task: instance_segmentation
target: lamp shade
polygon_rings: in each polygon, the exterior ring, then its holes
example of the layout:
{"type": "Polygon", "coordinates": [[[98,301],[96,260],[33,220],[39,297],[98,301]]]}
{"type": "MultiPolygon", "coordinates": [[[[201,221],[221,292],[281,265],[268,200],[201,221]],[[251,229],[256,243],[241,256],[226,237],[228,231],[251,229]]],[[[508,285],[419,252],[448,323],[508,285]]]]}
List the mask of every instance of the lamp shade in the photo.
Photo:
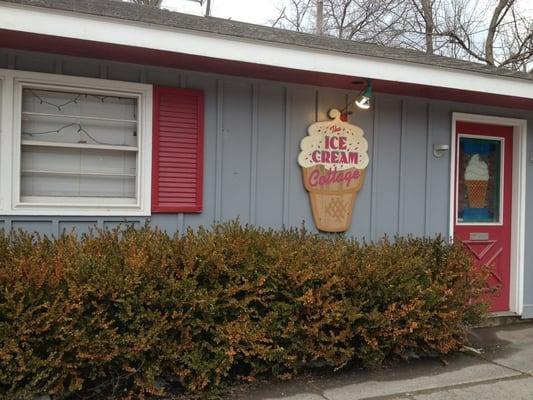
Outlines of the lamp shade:
{"type": "Polygon", "coordinates": [[[370,98],[365,96],[366,95],[361,95],[355,102],[356,106],[360,108],[365,110],[369,109],[371,105],[370,100],[370,98]]]}
{"type": "Polygon", "coordinates": [[[372,90],[372,85],[370,80],[367,80],[367,85],[365,89],[362,93],[356,100],[355,102],[356,106],[360,108],[365,110],[370,108],[371,104],[372,90]]]}

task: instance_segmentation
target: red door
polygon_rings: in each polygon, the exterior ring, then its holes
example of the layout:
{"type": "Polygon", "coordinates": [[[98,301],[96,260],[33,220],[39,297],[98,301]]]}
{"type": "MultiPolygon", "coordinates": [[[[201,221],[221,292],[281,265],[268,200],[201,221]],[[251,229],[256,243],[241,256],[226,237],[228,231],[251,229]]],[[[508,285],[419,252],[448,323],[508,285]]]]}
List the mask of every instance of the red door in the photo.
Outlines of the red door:
{"type": "Polygon", "coordinates": [[[491,312],[509,311],[510,284],[512,194],[512,183],[513,127],[473,123],[457,122],[456,131],[455,180],[454,234],[456,240],[462,241],[472,253],[477,265],[487,265],[492,269],[488,285],[500,289],[491,298],[491,312]]]}

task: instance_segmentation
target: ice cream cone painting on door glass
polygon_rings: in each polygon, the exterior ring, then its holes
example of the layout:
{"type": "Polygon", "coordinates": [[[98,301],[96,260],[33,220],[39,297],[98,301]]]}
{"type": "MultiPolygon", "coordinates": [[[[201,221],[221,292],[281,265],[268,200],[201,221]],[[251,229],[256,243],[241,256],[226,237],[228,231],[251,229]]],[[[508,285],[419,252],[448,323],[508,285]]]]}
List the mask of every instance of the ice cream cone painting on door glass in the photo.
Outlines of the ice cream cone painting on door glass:
{"type": "Polygon", "coordinates": [[[465,186],[466,184],[468,203],[471,208],[485,208],[489,176],[488,167],[487,163],[480,158],[480,154],[475,153],[471,156],[466,167],[465,174],[465,186]]]}
{"type": "Polygon", "coordinates": [[[351,227],[352,215],[357,196],[363,185],[365,177],[365,170],[369,163],[368,150],[368,144],[360,127],[348,123],[341,120],[341,113],[335,109],[329,111],[330,121],[317,122],[309,126],[307,135],[301,142],[301,151],[298,158],[298,163],[302,169],[305,188],[309,194],[313,217],[316,226],[319,230],[327,232],[345,232],[351,227]]]}
{"type": "Polygon", "coordinates": [[[459,153],[458,176],[458,223],[496,223],[500,220],[501,160],[501,141],[494,139],[479,139],[474,137],[460,136],[459,143],[460,149],[459,153]]]}

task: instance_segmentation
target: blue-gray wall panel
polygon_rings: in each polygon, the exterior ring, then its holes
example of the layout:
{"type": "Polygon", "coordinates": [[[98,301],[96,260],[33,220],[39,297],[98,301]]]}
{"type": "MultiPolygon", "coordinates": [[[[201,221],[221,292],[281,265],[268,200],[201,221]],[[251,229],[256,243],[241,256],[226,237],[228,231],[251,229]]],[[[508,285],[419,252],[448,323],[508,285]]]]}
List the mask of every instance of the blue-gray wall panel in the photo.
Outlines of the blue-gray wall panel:
{"type": "MultiPolygon", "coordinates": [[[[372,162],[366,169],[365,174],[365,181],[363,186],[357,195],[353,213],[353,222],[350,231],[346,234],[355,236],[361,239],[371,240],[371,226],[372,220],[371,216],[372,204],[372,193],[371,186],[373,170],[372,162]]],[[[368,110],[362,110],[351,107],[352,112],[349,116],[349,122],[360,126],[363,130],[369,146],[369,154],[372,154],[374,134],[374,114],[375,108],[368,110]]]]}
{"type": "Polygon", "coordinates": [[[284,178],[288,180],[288,193],[284,193],[288,198],[288,226],[293,226],[300,227],[304,221],[307,228],[314,228],[310,218],[311,209],[309,199],[302,182],[302,173],[301,169],[297,163],[297,157],[300,151],[300,140],[307,135],[307,127],[312,123],[316,121],[316,108],[317,92],[314,88],[293,86],[289,88],[288,99],[290,103],[287,110],[288,136],[287,150],[288,154],[287,164],[288,168],[284,178]]]}
{"type": "Polygon", "coordinates": [[[317,119],[319,121],[328,119],[328,109],[335,108],[345,112],[347,104],[347,92],[333,89],[328,89],[320,88],[317,92],[317,105],[316,109],[317,119]]]}
{"type": "Polygon", "coordinates": [[[215,211],[217,200],[216,188],[217,170],[217,131],[222,128],[217,126],[217,80],[210,76],[194,75],[186,76],[187,87],[195,89],[203,90],[205,95],[205,116],[204,121],[205,125],[204,146],[204,169],[203,202],[203,212],[195,214],[184,214],[184,221],[182,229],[187,226],[210,226],[215,219],[215,211]]]}
{"type": "Polygon", "coordinates": [[[8,54],[6,53],[0,53],[0,68],[7,68],[8,66],[8,54]]]}
{"type": "Polygon", "coordinates": [[[118,63],[109,63],[106,71],[107,79],[117,80],[121,80],[133,82],[140,82],[142,74],[141,73],[141,66],[124,64],[118,63]]]}
{"type": "Polygon", "coordinates": [[[11,228],[14,230],[24,230],[30,232],[38,232],[43,235],[51,236],[53,235],[57,235],[57,232],[54,232],[53,225],[53,220],[25,220],[13,219],[11,222],[11,228]]]}
{"type": "Polygon", "coordinates": [[[279,211],[283,209],[284,166],[285,156],[284,149],[285,139],[285,91],[283,87],[266,84],[259,84],[257,90],[257,140],[256,157],[257,167],[255,193],[256,191],[255,223],[262,226],[277,228],[283,226],[283,213],[279,211]]]}
{"type": "Polygon", "coordinates": [[[175,70],[167,68],[154,68],[146,71],[146,83],[155,84],[153,85],[171,86],[176,87],[181,85],[181,73],[175,70]]]}
{"type": "Polygon", "coordinates": [[[222,159],[222,202],[221,207],[222,219],[232,219],[239,218],[242,223],[249,223],[250,201],[251,140],[252,122],[252,87],[250,83],[239,81],[228,81],[224,83],[223,108],[223,136],[222,159]]]}
{"type": "Polygon", "coordinates": [[[400,225],[399,234],[425,235],[425,208],[426,182],[426,164],[429,155],[427,151],[427,114],[428,108],[426,102],[406,100],[403,106],[403,124],[400,177],[400,207],[399,211],[400,225]]]}
{"type": "Polygon", "coordinates": [[[61,70],[62,74],[79,76],[94,78],[101,78],[101,65],[96,62],[87,62],[79,60],[65,60],[61,65],[61,70]]]}
{"type": "Polygon", "coordinates": [[[54,73],[55,74],[58,62],[56,57],[52,55],[43,54],[36,58],[32,53],[19,53],[15,58],[15,68],[17,69],[37,72],[54,73]]]}
{"type": "Polygon", "coordinates": [[[110,230],[131,226],[137,228],[141,227],[141,222],[137,220],[120,221],[114,220],[104,220],[103,223],[103,229],[110,230]]]}
{"type": "Polygon", "coordinates": [[[166,231],[171,234],[177,231],[181,231],[182,228],[180,224],[180,215],[176,214],[153,214],[150,220],[151,224],[158,227],[162,230],[166,231]]]}
{"type": "Polygon", "coordinates": [[[97,227],[98,221],[94,220],[86,219],[88,220],[76,220],[78,221],[64,220],[59,222],[59,233],[75,233],[81,236],[82,235],[90,232],[90,230],[97,227]]]}
{"type": "Polygon", "coordinates": [[[400,153],[402,109],[402,100],[396,97],[382,96],[375,103],[378,124],[375,130],[377,141],[374,145],[378,147],[372,160],[374,177],[372,188],[377,212],[375,216],[374,240],[386,234],[395,234],[398,230],[399,187],[400,153]]]}
{"type": "Polygon", "coordinates": [[[451,133],[452,111],[459,111],[446,102],[439,105],[430,104],[429,113],[429,135],[430,145],[428,151],[430,154],[429,162],[427,166],[428,172],[426,210],[426,234],[431,235],[440,234],[449,235],[448,216],[449,212],[450,182],[450,152],[446,152],[441,158],[435,158],[432,154],[432,147],[436,144],[442,144],[451,146],[451,133]]]}

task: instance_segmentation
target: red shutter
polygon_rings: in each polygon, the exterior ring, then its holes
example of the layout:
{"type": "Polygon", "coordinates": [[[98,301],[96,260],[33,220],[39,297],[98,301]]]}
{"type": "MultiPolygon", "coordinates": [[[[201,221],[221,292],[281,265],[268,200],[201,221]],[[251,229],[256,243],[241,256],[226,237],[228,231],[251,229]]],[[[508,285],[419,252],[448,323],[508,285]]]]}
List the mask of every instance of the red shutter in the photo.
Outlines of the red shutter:
{"type": "Polygon", "coordinates": [[[203,156],[204,100],[203,92],[195,90],[160,87],[154,87],[153,138],[152,198],[152,212],[202,212],[203,156]]]}

